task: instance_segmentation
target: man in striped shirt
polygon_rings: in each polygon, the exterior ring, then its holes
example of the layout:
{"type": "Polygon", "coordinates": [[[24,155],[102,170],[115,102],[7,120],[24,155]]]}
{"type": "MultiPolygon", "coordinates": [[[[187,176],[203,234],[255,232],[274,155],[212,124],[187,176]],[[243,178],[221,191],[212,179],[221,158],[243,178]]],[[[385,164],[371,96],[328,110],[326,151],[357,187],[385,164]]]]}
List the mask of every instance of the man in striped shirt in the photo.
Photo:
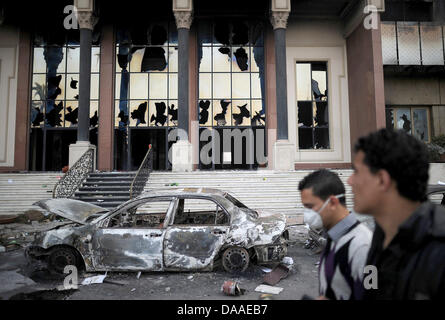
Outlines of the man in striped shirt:
{"type": "Polygon", "coordinates": [[[327,244],[321,255],[319,270],[319,299],[346,300],[360,299],[363,292],[363,282],[364,268],[372,237],[371,231],[357,220],[355,216],[349,212],[346,206],[344,185],[336,173],[323,169],[309,174],[300,182],[299,187],[302,202],[305,208],[305,221],[313,228],[324,228],[327,235],[327,244]]]}

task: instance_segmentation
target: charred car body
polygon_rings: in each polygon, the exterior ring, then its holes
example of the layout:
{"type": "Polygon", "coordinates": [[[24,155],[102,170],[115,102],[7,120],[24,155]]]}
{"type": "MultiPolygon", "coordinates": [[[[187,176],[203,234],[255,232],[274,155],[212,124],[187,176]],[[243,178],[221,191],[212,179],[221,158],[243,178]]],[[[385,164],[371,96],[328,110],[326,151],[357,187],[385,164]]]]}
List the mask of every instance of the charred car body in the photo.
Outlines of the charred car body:
{"type": "Polygon", "coordinates": [[[199,270],[208,271],[221,262],[226,271],[244,271],[251,261],[260,264],[269,264],[280,261],[286,255],[288,232],[285,228],[286,224],[284,215],[255,211],[248,208],[228,193],[214,189],[187,188],[159,190],[144,194],[123,204],[111,211],[81,201],[69,199],[48,199],[35,203],[50,212],[68,219],[74,222],[40,234],[26,250],[27,258],[32,261],[38,260],[46,262],[49,268],[61,273],[66,265],[76,265],[90,271],[131,271],[135,270],[156,271],[178,271],[199,270]]]}

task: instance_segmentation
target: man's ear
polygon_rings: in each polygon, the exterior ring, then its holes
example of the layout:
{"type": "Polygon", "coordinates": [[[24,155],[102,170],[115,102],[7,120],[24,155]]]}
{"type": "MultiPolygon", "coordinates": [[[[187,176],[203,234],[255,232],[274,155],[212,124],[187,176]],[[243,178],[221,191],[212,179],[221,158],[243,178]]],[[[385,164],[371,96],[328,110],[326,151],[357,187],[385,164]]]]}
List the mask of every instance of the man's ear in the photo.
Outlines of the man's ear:
{"type": "Polygon", "coordinates": [[[379,187],[380,185],[383,189],[385,191],[389,190],[392,184],[392,180],[387,170],[382,169],[377,172],[377,175],[379,179],[379,187]]]}
{"type": "Polygon", "coordinates": [[[332,206],[336,206],[340,204],[340,202],[338,198],[332,195],[330,197],[330,201],[329,205],[332,206]]]}

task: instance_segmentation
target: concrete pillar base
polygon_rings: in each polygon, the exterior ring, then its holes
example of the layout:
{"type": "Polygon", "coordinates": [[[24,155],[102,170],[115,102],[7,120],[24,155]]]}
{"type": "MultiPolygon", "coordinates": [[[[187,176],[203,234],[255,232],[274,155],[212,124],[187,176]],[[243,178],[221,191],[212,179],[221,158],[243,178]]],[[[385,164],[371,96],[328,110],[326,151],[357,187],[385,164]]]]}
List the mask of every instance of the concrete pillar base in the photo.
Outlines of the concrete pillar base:
{"type": "Polygon", "coordinates": [[[188,141],[184,140],[180,140],[172,145],[172,171],[177,172],[181,172],[192,171],[193,169],[192,157],[193,153],[192,144],[188,141]]]}
{"type": "Polygon", "coordinates": [[[295,149],[295,145],[291,143],[287,140],[277,140],[273,147],[273,161],[275,170],[286,171],[291,171],[295,169],[294,167],[295,149]]]}
{"type": "Polygon", "coordinates": [[[74,144],[69,145],[69,167],[71,168],[80,157],[89,149],[93,149],[94,154],[93,169],[94,170],[96,170],[96,162],[95,160],[97,155],[96,152],[96,146],[89,143],[91,142],[88,141],[78,141],[74,144]]]}

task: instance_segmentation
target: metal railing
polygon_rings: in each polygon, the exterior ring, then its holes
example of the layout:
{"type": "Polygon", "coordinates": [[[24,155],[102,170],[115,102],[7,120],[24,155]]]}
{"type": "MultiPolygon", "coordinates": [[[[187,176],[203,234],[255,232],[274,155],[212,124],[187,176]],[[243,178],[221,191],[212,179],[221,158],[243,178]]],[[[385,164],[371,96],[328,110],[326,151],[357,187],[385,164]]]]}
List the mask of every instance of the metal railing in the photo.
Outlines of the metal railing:
{"type": "Polygon", "coordinates": [[[149,148],[133,180],[130,187],[130,199],[136,197],[141,194],[149,177],[153,167],[152,147],[150,143],[149,148]]]}
{"type": "Polygon", "coordinates": [[[85,152],[56,184],[53,190],[53,198],[66,198],[71,197],[86,178],[88,177],[89,173],[93,171],[94,165],[94,149],[90,148],[85,152]]]}
{"type": "Polygon", "coordinates": [[[443,24],[430,22],[420,22],[382,21],[381,26],[382,49],[383,65],[444,65],[445,61],[445,48],[444,43],[445,27],[443,24]]]}

